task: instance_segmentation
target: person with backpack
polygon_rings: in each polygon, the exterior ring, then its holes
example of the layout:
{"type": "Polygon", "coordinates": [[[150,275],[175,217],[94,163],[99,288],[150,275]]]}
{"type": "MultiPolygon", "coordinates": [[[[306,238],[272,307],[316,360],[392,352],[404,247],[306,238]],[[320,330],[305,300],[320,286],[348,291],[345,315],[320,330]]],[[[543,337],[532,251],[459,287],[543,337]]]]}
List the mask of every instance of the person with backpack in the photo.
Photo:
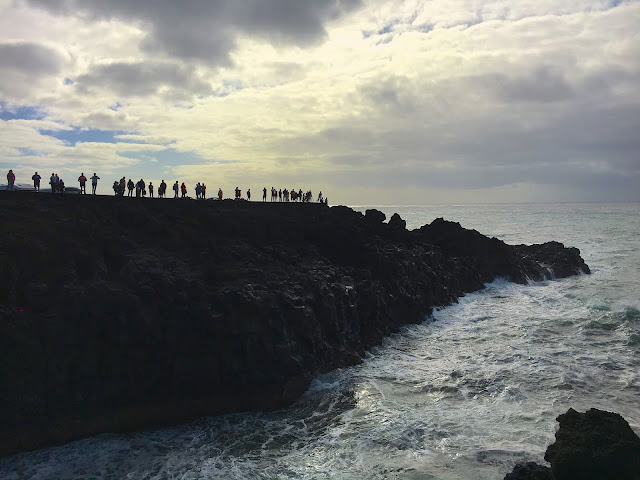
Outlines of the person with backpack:
{"type": "Polygon", "coordinates": [[[40,191],[40,186],[41,176],[37,173],[39,172],[35,172],[35,173],[32,177],[33,182],[35,191],[38,192],[40,191]]]}
{"type": "Polygon", "coordinates": [[[80,185],[80,193],[82,194],[86,194],[86,189],[85,184],[86,186],[87,177],[83,175],[85,174],[83,173],[81,173],[81,175],[78,179],[78,181],[80,185]]]}
{"type": "Polygon", "coordinates": [[[11,168],[7,174],[8,188],[9,191],[12,191],[14,189],[15,179],[15,175],[12,170],[11,168]]]}
{"type": "Polygon", "coordinates": [[[96,193],[97,183],[100,178],[94,171],[94,173],[92,177],[90,177],[92,182],[92,194],[95,195],[96,195],[96,193]]]}

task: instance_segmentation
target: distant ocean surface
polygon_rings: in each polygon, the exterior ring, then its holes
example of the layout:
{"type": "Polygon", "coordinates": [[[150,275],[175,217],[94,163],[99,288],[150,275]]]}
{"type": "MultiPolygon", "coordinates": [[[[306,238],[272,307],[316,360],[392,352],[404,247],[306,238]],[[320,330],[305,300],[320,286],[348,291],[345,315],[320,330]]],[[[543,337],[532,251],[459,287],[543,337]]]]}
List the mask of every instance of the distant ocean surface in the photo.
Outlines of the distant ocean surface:
{"type": "Polygon", "coordinates": [[[593,274],[520,286],[500,280],[450,306],[438,310],[424,324],[408,326],[368,354],[363,365],[338,370],[316,379],[304,397],[291,409],[268,414],[237,414],[201,420],[187,426],[127,435],[103,435],[59,447],[18,455],[0,461],[0,479],[119,479],[144,480],[245,479],[502,479],[518,461],[542,461],[546,446],[554,440],[555,417],[570,407],[580,410],[595,407],[620,413],[640,434],[640,203],[628,204],[547,204],[353,207],[359,210],[378,208],[390,216],[397,211],[412,230],[440,216],[512,244],[558,241],[580,249],[593,274]]]}

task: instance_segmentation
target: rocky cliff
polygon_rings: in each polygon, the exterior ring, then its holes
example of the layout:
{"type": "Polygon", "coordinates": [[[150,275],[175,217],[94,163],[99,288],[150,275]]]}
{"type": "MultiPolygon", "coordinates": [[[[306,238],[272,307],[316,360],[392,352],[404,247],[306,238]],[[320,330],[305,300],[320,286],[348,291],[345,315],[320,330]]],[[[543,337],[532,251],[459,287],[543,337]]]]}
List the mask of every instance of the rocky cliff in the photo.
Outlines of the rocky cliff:
{"type": "Polygon", "coordinates": [[[533,246],[510,246],[441,219],[410,232],[396,214],[386,224],[383,213],[372,210],[363,215],[348,208],[311,204],[284,204],[66,196],[26,193],[0,193],[0,425],[0,456],[107,431],[122,431],[181,422],[202,416],[234,411],[275,409],[289,405],[301,395],[317,373],[358,362],[366,350],[403,325],[423,321],[435,306],[448,304],[499,276],[518,282],[590,272],[577,250],[555,242],[533,246]]]}

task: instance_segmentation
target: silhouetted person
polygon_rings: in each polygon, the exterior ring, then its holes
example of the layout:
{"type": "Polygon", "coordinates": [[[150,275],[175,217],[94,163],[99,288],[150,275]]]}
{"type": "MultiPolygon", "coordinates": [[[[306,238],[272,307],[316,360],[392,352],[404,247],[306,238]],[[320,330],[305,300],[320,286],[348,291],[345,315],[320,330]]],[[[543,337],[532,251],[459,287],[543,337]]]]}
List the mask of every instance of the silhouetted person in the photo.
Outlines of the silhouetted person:
{"type": "Polygon", "coordinates": [[[180,188],[179,185],[178,181],[177,180],[173,186],[174,194],[174,198],[179,198],[179,194],[178,193],[180,188]]]}
{"type": "Polygon", "coordinates": [[[187,190],[186,184],[183,182],[180,187],[182,195],[182,198],[186,198],[187,190]]]}
{"type": "Polygon", "coordinates": [[[201,197],[202,199],[206,199],[206,185],[203,183],[201,186],[201,197]]]}
{"type": "Polygon", "coordinates": [[[247,198],[249,202],[251,199],[251,194],[250,189],[247,189],[247,198]]]}
{"type": "Polygon", "coordinates": [[[95,195],[96,193],[97,183],[100,178],[94,171],[94,173],[92,177],[90,177],[92,182],[92,194],[95,195]]]}
{"type": "Polygon", "coordinates": [[[82,194],[86,194],[86,187],[87,177],[83,175],[85,174],[83,173],[82,172],[80,177],[78,177],[78,181],[80,185],[80,193],[82,194]]]}
{"type": "Polygon", "coordinates": [[[11,191],[14,189],[15,179],[15,175],[11,168],[7,174],[8,190],[11,191]]]}
{"type": "Polygon", "coordinates": [[[263,189],[263,202],[266,202],[267,198],[267,190],[265,186],[263,189]]]}
{"type": "Polygon", "coordinates": [[[148,185],[149,190],[149,194],[150,198],[153,198],[154,196],[154,187],[152,183],[153,182],[149,182],[149,187],[148,185]]]}
{"type": "Polygon", "coordinates": [[[134,183],[131,178],[130,178],[128,182],[127,181],[128,196],[132,197],[133,195],[133,191],[135,187],[134,183]]]}
{"type": "Polygon", "coordinates": [[[38,192],[40,191],[40,186],[41,176],[37,173],[39,172],[35,172],[35,173],[32,177],[34,188],[35,191],[38,192]]]}

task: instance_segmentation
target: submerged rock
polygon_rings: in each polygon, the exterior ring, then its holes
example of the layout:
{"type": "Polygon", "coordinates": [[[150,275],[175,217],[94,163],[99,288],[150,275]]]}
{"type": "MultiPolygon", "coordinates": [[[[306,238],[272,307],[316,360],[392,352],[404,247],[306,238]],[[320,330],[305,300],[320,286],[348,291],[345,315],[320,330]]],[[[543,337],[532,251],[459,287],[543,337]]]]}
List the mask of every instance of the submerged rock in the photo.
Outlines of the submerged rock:
{"type": "Polygon", "coordinates": [[[363,215],[348,208],[313,204],[287,204],[39,195],[24,193],[0,195],[0,349],[0,456],[94,434],[165,426],[219,413],[283,408],[298,399],[316,374],[359,362],[365,351],[405,324],[422,322],[435,306],[446,305],[500,276],[520,282],[547,278],[551,267],[558,277],[589,271],[577,251],[553,242],[540,246],[510,246],[441,219],[414,231],[407,231],[398,217],[386,225],[384,213],[372,210],[363,215]]]}

